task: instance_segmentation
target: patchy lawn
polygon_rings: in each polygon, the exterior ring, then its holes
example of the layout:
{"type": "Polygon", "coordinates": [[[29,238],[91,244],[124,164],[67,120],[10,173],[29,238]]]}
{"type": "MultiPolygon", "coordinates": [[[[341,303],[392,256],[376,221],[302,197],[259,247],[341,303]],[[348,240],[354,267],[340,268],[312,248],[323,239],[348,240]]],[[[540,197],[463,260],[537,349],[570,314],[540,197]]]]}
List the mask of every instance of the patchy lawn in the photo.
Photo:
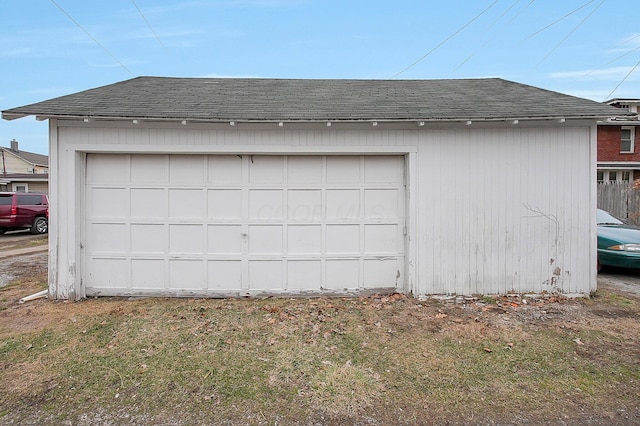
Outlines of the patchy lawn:
{"type": "Polygon", "coordinates": [[[18,305],[18,299],[47,287],[45,271],[0,289],[0,424],[239,424],[525,424],[640,424],[640,299],[603,288],[590,299],[572,300],[551,296],[539,299],[515,297],[418,301],[399,294],[365,298],[264,299],[252,300],[98,298],[74,302],[59,302],[42,299],[18,305]]]}

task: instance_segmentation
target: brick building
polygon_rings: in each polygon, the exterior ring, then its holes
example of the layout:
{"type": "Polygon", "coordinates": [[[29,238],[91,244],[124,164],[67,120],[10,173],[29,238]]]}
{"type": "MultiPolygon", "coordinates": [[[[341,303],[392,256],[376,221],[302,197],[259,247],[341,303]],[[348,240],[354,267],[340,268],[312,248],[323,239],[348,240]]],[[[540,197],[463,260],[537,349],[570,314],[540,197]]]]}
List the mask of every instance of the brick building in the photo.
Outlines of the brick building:
{"type": "Polygon", "coordinates": [[[640,110],[640,99],[627,99],[615,98],[604,103],[636,114],[635,117],[624,116],[613,118],[603,122],[599,122],[597,128],[597,182],[628,182],[633,180],[640,179],[640,122],[637,114],[640,110]]]}

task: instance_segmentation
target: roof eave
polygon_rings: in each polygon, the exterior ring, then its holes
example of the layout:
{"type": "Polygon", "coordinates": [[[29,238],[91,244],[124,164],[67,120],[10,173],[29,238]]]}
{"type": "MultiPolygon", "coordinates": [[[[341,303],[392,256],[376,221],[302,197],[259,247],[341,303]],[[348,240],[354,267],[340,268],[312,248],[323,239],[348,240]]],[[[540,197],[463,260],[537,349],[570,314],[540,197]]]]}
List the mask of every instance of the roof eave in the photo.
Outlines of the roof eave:
{"type": "Polygon", "coordinates": [[[35,114],[28,114],[20,113],[4,112],[3,110],[2,114],[2,118],[6,120],[12,120],[22,118],[27,116],[34,115],[35,114]]]}
{"type": "Polygon", "coordinates": [[[277,123],[281,122],[298,123],[324,123],[329,122],[352,123],[393,122],[397,123],[408,122],[441,123],[452,122],[484,122],[525,121],[584,120],[609,121],[615,116],[609,115],[565,115],[531,116],[475,117],[434,117],[376,118],[372,117],[364,118],[342,118],[338,117],[313,119],[285,118],[261,118],[217,117],[211,118],[177,117],[166,117],[124,116],[104,116],[42,113],[9,113],[3,112],[2,119],[12,120],[33,115],[39,121],[51,119],[62,119],[90,121],[96,120],[103,121],[125,121],[136,120],[152,122],[175,122],[186,121],[196,123],[227,123],[231,122],[254,123],[277,123]]]}

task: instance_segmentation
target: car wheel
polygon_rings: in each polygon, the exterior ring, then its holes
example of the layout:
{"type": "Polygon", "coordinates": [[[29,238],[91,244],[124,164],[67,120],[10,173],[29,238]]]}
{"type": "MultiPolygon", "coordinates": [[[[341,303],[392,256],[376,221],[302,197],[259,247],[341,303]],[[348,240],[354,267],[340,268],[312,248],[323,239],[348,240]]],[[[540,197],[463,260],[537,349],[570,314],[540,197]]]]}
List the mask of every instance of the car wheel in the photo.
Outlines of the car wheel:
{"type": "Polygon", "coordinates": [[[48,223],[46,218],[42,217],[37,217],[34,222],[30,230],[32,234],[44,234],[48,232],[48,223]]]}
{"type": "Polygon", "coordinates": [[[0,229],[0,235],[5,234],[6,230],[4,229],[0,229]]]}
{"type": "Polygon", "coordinates": [[[599,257],[597,260],[597,272],[599,273],[601,272],[603,267],[601,263],[599,261],[599,257]]]}

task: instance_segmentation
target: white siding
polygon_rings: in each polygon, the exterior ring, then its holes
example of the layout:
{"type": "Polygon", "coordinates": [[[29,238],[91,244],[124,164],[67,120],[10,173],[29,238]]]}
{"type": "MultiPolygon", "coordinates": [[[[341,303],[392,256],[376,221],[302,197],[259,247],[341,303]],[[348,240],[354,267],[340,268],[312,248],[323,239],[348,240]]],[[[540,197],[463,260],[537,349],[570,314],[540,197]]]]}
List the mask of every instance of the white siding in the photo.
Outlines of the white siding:
{"type": "Polygon", "coordinates": [[[503,124],[483,128],[458,124],[418,128],[415,124],[367,126],[337,125],[327,128],[321,124],[278,128],[273,125],[191,125],[143,123],[137,126],[126,123],[79,123],[59,122],[58,139],[60,154],[58,158],[59,232],[51,243],[58,260],[56,293],[60,298],[73,294],[82,297],[83,266],[74,264],[82,239],[72,232],[82,221],[81,212],[61,206],[66,201],[77,203],[70,193],[83,185],[82,164],[84,152],[161,153],[203,153],[356,154],[385,153],[406,154],[408,163],[406,221],[408,228],[404,290],[416,295],[559,291],[563,293],[587,293],[595,289],[595,206],[592,174],[595,169],[593,123],[528,125],[523,121],[518,125],[503,124]]]}
{"type": "Polygon", "coordinates": [[[425,261],[418,264],[419,294],[437,294],[450,293],[465,294],[557,291],[565,293],[584,293],[593,289],[592,241],[591,170],[590,130],[586,128],[544,129],[477,130],[429,132],[421,143],[419,170],[419,222],[422,226],[417,258],[425,261]]]}

